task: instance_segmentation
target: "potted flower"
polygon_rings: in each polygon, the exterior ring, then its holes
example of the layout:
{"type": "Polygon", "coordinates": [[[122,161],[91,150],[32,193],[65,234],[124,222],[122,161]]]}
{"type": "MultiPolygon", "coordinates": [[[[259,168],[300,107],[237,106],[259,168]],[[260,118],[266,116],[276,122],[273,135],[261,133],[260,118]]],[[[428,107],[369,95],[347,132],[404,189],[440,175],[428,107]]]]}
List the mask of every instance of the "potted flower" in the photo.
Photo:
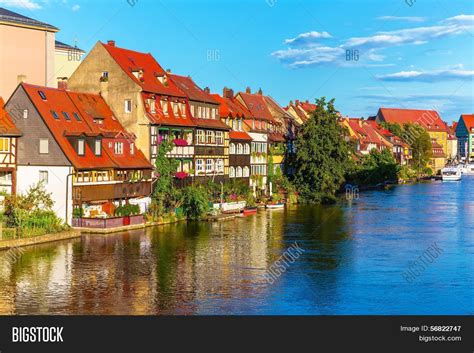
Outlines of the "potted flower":
{"type": "Polygon", "coordinates": [[[188,144],[186,140],[184,139],[174,139],[173,142],[175,145],[176,146],[180,147],[184,147],[188,146],[188,144]]]}
{"type": "Polygon", "coordinates": [[[175,177],[179,180],[183,180],[184,179],[190,175],[186,172],[182,172],[184,171],[175,173],[175,177]]]}

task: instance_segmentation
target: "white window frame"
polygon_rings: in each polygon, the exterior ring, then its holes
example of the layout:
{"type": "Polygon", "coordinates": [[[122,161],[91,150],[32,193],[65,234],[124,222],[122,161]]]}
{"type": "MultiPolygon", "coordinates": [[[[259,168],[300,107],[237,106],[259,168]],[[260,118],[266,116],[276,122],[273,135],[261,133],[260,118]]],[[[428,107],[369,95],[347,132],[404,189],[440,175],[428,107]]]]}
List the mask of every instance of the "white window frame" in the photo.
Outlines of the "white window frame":
{"type": "Polygon", "coordinates": [[[244,146],[244,154],[249,155],[250,153],[250,147],[248,143],[245,143],[244,146]]]}
{"type": "Polygon", "coordinates": [[[39,182],[44,182],[44,185],[47,185],[49,181],[49,175],[48,171],[42,170],[40,170],[39,173],[39,182]]]}
{"type": "Polygon", "coordinates": [[[235,152],[239,155],[242,155],[243,153],[243,145],[240,143],[238,143],[237,146],[237,152],[235,152]]]}
{"type": "Polygon", "coordinates": [[[214,160],[212,159],[206,159],[206,173],[212,173],[214,170],[214,160]]]}
{"type": "Polygon", "coordinates": [[[135,154],[135,143],[131,142],[130,145],[130,154],[133,155],[135,154]]]}
{"type": "Polygon", "coordinates": [[[229,169],[229,177],[231,178],[235,178],[235,169],[232,165],[229,169]]]}
{"type": "Polygon", "coordinates": [[[219,173],[223,173],[224,171],[224,161],[221,159],[217,159],[215,162],[215,168],[218,174],[219,173]]]}
{"type": "Polygon", "coordinates": [[[39,154],[49,154],[49,139],[40,139],[39,142],[39,154]]]}
{"type": "Polygon", "coordinates": [[[248,166],[245,166],[243,169],[243,177],[249,177],[250,175],[250,171],[248,166]]]}
{"type": "Polygon", "coordinates": [[[224,145],[224,133],[221,131],[216,131],[215,134],[215,143],[218,145],[224,145]]]}
{"type": "Polygon", "coordinates": [[[26,119],[28,118],[28,109],[24,109],[23,112],[23,118],[26,119]]]}
{"type": "Polygon", "coordinates": [[[196,140],[197,144],[205,144],[206,142],[206,138],[205,131],[203,130],[198,129],[196,132],[196,140]]]}
{"type": "Polygon", "coordinates": [[[243,176],[243,171],[241,166],[237,166],[236,171],[236,177],[239,178],[243,176]]]}
{"type": "Polygon", "coordinates": [[[228,153],[233,154],[237,153],[236,152],[236,147],[234,143],[230,143],[230,152],[228,153]]]}
{"type": "Polygon", "coordinates": [[[215,144],[215,135],[214,131],[210,130],[206,130],[206,144],[210,145],[215,144]]]}
{"type": "Polygon", "coordinates": [[[122,155],[123,153],[123,142],[115,142],[114,147],[114,153],[117,155],[122,155]]]}
{"type": "Polygon", "coordinates": [[[133,104],[131,99],[125,99],[124,104],[124,112],[127,113],[132,113],[133,108],[133,104]]]}
{"type": "Polygon", "coordinates": [[[204,172],[204,160],[202,159],[196,159],[196,172],[204,172]]]}

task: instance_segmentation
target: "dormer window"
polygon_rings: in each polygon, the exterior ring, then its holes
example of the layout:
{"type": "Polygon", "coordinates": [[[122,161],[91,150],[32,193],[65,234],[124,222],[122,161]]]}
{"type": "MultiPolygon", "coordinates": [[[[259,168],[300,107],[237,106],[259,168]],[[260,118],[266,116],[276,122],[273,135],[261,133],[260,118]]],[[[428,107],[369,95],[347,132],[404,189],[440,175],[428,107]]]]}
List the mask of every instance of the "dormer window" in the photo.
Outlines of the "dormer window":
{"type": "Polygon", "coordinates": [[[149,99],[150,112],[152,113],[156,113],[155,100],[156,99],[149,99]]]}
{"type": "Polygon", "coordinates": [[[115,142],[114,149],[114,153],[117,155],[122,155],[123,153],[123,142],[115,142]]]}
{"type": "Polygon", "coordinates": [[[130,143],[130,154],[133,155],[134,155],[135,151],[135,145],[134,143],[130,143]]]}
{"type": "Polygon", "coordinates": [[[66,112],[62,112],[62,113],[64,117],[67,121],[70,121],[71,119],[68,113],[66,112]]]}
{"type": "Polygon", "coordinates": [[[85,140],[83,139],[79,139],[77,142],[77,152],[79,156],[83,156],[85,153],[85,140]]]}
{"type": "Polygon", "coordinates": [[[59,120],[59,116],[56,111],[51,110],[51,113],[53,117],[55,120],[59,120]]]}
{"type": "Polygon", "coordinates": [[[168,102],[166,101],[161,101],[162,107],[163,112],[166,117],[168,114],[168,102]]]}
{"type": "Polygon", "coordinates": [[[76,121],[80,122],[81,120],[81,119],[77,113],[75,112],[73,112],[73,115],[76,120],[76,121]]]}
{"type": "Polygon", "coordinates": [[[47,99],[45,93],[42,91],[38,91],[39,94],[42,100],[46,100],[47,99]]]}
{"type": "Polygon", "coordinates": [[[176,116],[178,113],[178,103],[172,103],[173,105],[173,112],[176,116]]]}
{"type": "Polygon", "coordinates": [[[96,139],[95,142],[95,155],[97,156],[101,156],[101,152],[102,148],[101,139],[96,139]]]}

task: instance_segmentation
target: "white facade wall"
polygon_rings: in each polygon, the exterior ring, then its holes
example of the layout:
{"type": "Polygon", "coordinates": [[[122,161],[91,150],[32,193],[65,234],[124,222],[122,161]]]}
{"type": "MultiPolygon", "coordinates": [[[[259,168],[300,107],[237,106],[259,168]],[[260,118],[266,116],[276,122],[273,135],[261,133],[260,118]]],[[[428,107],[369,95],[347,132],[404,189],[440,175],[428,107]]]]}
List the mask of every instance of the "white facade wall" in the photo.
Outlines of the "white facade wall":
{"type": "Polygon", "coordinates": [[[17,193],[26,193],[30,187],[36,184],[40,181],[40,176],[41,172],[47,172],[48,180],[44,185],[47,192],[52,194],[51,196],[54,203],[53,209],[59,218],[71,225],[72,213],[72,177],[67,175],[72,171],[70,167],[60,166],[61,167],[41,166],[18,166],[17,173],[17,193]]]}

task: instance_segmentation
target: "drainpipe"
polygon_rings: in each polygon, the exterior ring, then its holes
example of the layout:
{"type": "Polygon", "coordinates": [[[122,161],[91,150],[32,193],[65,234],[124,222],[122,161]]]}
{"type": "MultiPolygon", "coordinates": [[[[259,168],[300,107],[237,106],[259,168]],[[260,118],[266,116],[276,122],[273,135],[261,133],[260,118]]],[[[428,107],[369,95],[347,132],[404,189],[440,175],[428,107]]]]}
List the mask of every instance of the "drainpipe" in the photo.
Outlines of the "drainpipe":
{"type": "MultiPolygon", "coordinates": [[[[73,173],[69,173],[66,178],[66,198],[65,215],[65,220],[67,225],[68,223],[68,212],[69,194],[69,190],[68,186],[69,184],[69,179],[72,175],[73,177],[73,173]]],[[[72,224],[71,225],[72,227],[72,224]]]]}

